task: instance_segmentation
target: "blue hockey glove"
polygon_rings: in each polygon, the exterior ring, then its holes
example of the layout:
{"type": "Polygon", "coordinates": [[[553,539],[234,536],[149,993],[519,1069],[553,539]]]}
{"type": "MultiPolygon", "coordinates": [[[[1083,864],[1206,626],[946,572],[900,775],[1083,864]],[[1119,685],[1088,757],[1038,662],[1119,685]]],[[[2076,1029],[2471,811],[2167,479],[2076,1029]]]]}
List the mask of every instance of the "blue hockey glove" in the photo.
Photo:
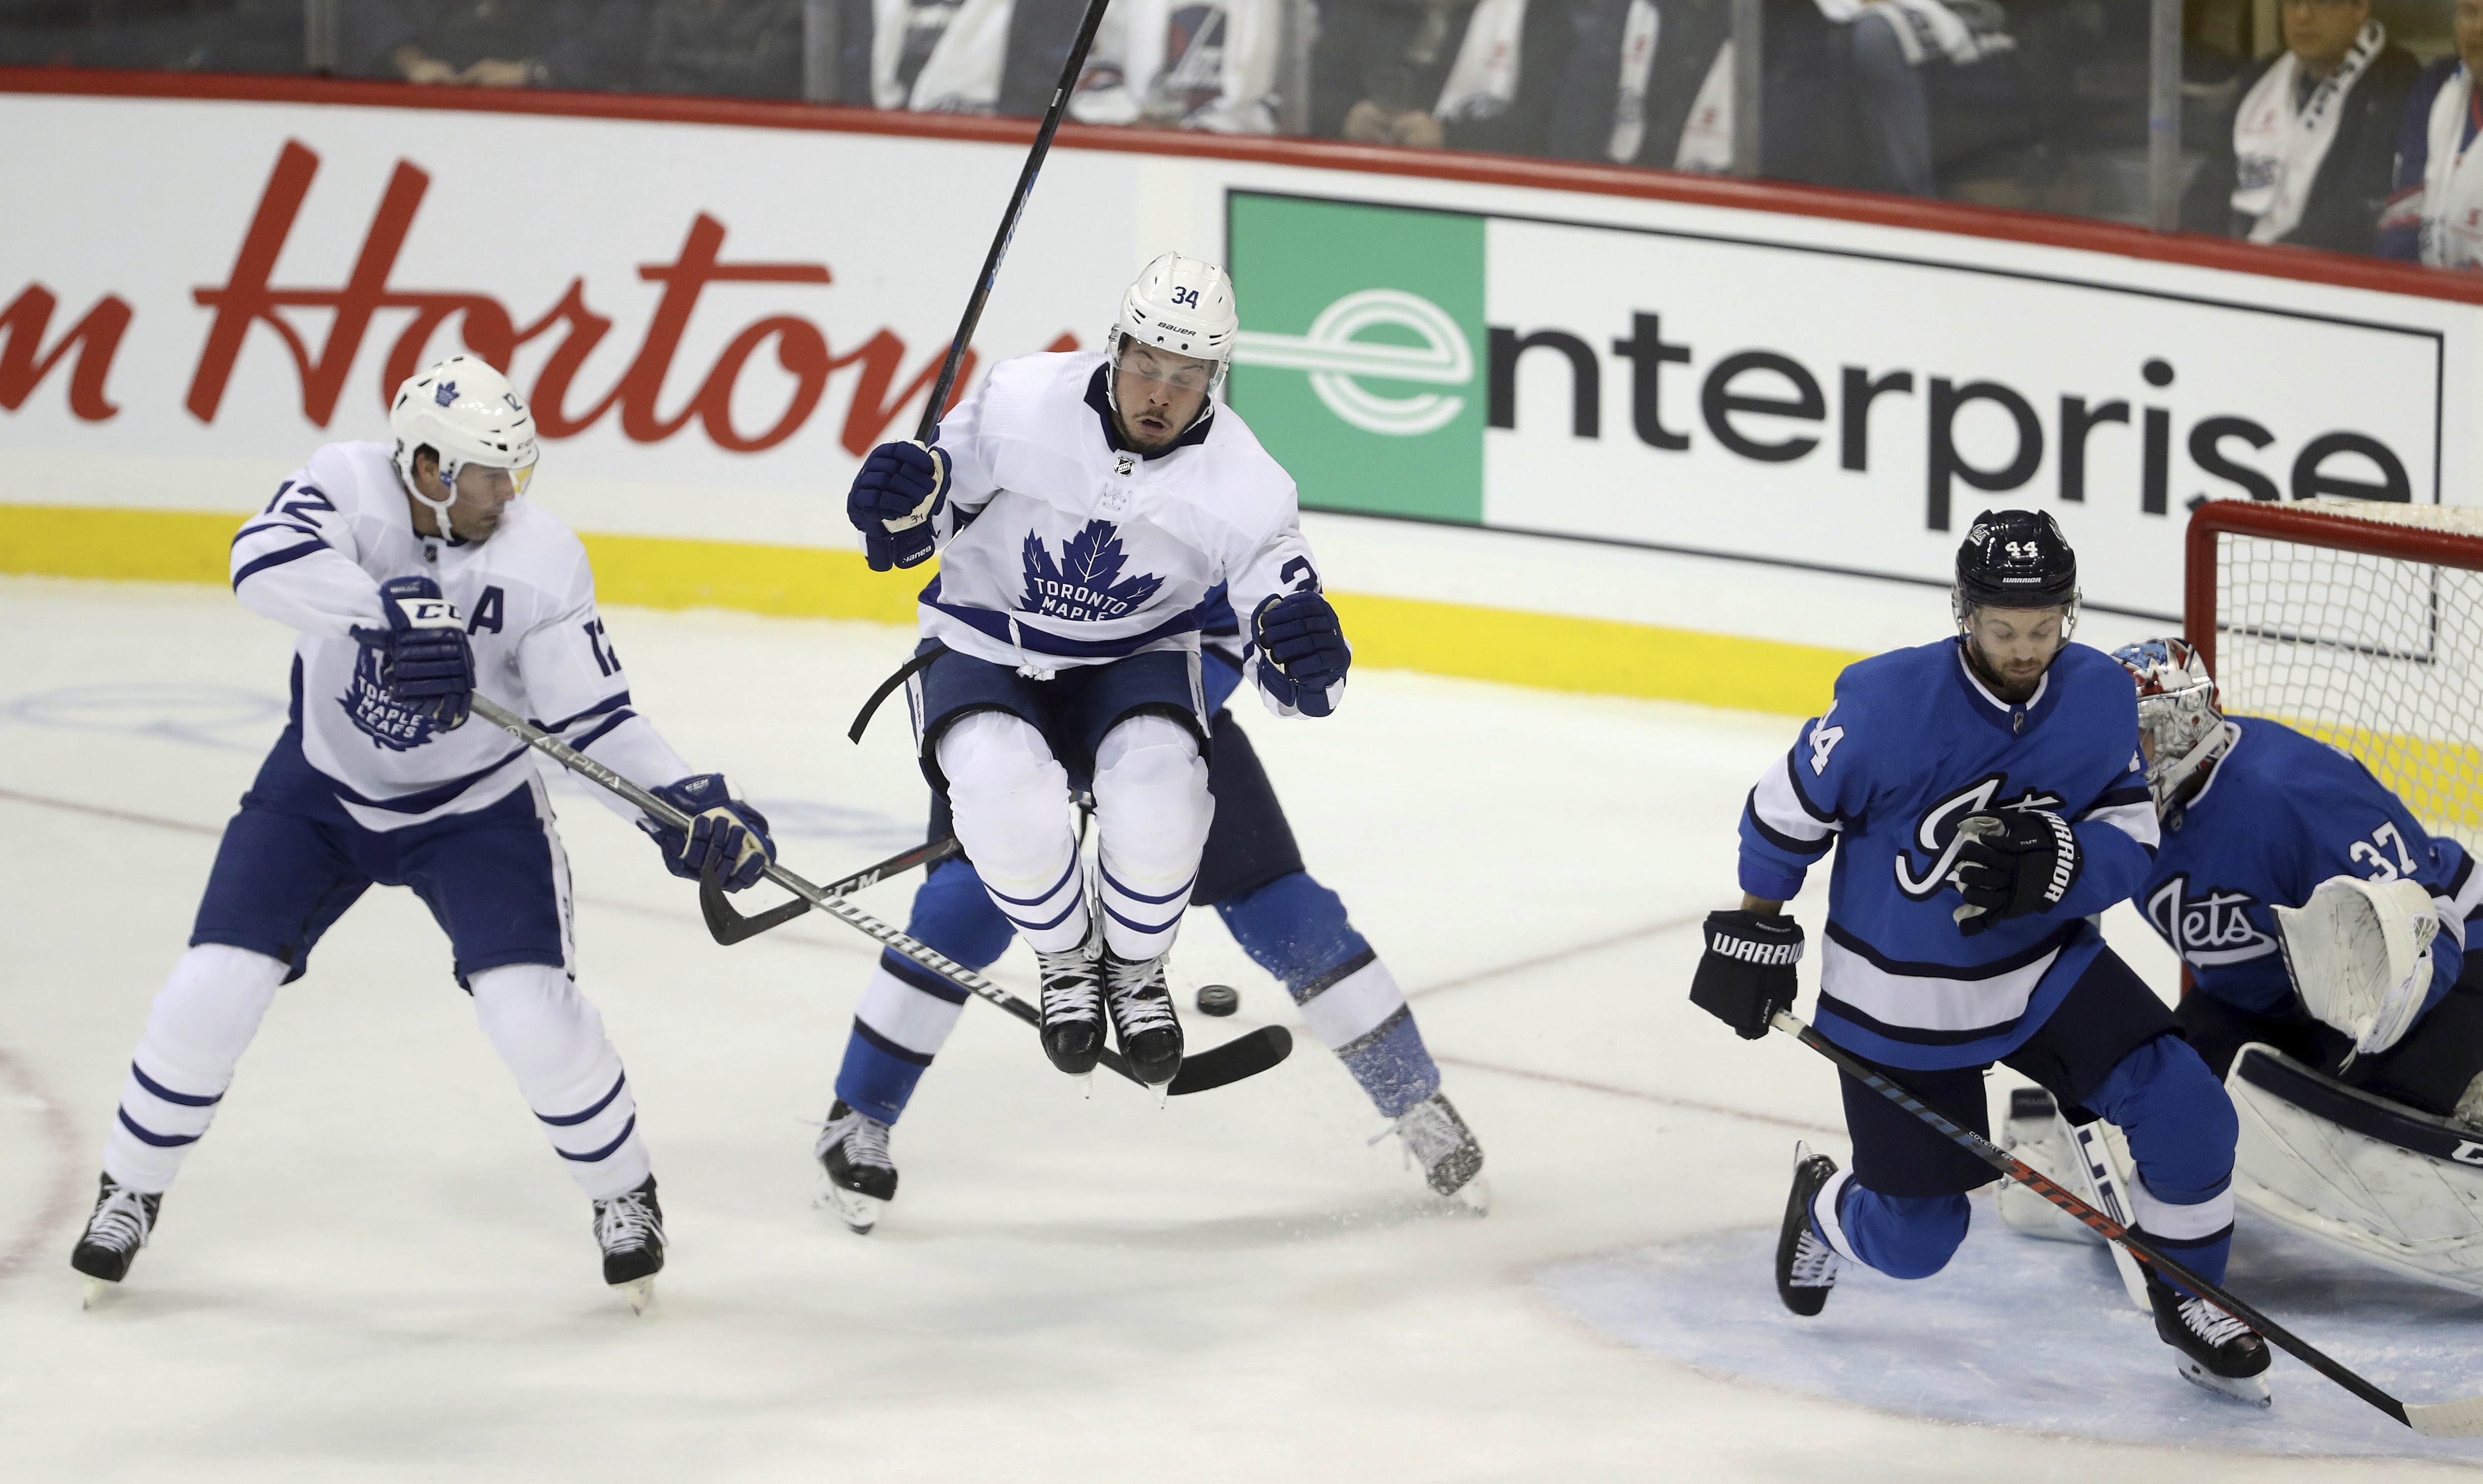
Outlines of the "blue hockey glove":
{"type": "Polygon", "coordinates": [[[648,791],[691,818],[691,828],[686,834],[641,815],[637,825],[657,842],[668,869],[676,876],[697,880],[710,860],[715,862],[720,883],[727,891],[737,891],[755,884],[775,856],[763,815],[748,803],[732,798],[722,774],[695,775],[648,791]]]}
{"type": "Polygon", "coordinates": [[[2044,810],[2011,808],[1996,814],[1976,814],[1960,821],[1959,833],[1965,836],[1948,880],[1965,901],[1952,913],[1962,936],[1975,936],[2001,921],[2034,914],[2049,914],[2061,904],[2082,874],[2083,860],[2071,826],[2059,815],[2044,810]]]}
{"type": "Polygon", "coordinates": [[[383,582],[379,591],[387,622],[387,629],[354,627],[353,638],[378,651],[381,679],[392,698],[413,709],[428,714],[439,729],[448,730],[463,725],[469,715],[476,673],[463,618],[431,578],[411,575],[383,582]]]}
{"type": "Polygon", "coordinates": [[[1252,620],[1253,638],[1261,651],[1260,681],[1278,701],[1313,716],[1328,716],[1335,706],[1331,689],[1345,679],[1351,658],[1334,609],[1319,592],[1296,592],[1263,600],[1252,620]]]}
{"type": "Polygon", "coordinates": [[[1691,991],[1692,1002],[1721,1019],[1745,1040],[1763,1039],[1775,1014],[1792,1007],[1798,989],[1796,967],[1802,952],[1803,933],[1791,915],[1720,910],[1708,914],[1702,929],[1707,948],[1695,970],[1691,991]]]}
{"type": "Polygon", "coordinates": [[[948,455],[942,449],[909,441],[882,443],[870,451],[848,494],[848,518],[865,535],[867,559],[872,571],[913,567],[929,558],[936,542],[931,522],[944,504],[949,470],[948,455]]]}

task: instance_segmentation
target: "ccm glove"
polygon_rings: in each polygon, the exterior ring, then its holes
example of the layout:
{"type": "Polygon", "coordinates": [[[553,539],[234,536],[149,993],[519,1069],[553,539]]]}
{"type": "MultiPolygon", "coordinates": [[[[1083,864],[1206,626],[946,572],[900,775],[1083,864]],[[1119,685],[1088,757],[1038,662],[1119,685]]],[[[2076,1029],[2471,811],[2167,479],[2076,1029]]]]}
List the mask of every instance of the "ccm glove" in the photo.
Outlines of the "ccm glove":
{"type": "Polygon", "coordinates": [[[950,463],[946,451],[915,441],[882,443],[869,452],[848,494],[848,518],[865,536],[868,564],[873,571],[917,566],[934,553],[935,538],[931,521],[944,505],[950,463]]]}
{"type": "Polygon", "coordinates": [[[1286,594],[1264,600],[1253,616],[1252,636],[1261,652],[1260,681],[1277,701],[1312,716],[1331,715],[1335,702],[1334,689],[1345,681],[1351,656],[1333,606],[1316,591],[1286,594]]]}
{"type": "Polygon", "coordinates": [[[1702,928],[1707,947],[1696,969],[1691,991],[1692,1002],[1722,1020],[1746,1041],[1763,1038],[1775,1014],[1790,1009],[1798,994],[1796,967],[1802,953],[1803,933],[1792,916],[1742,911],[1720,911],[1709,914],[1702,928]]]}
{"type": "Polygon", "coordinates": [[[775,856],[764,816],[748,803],[732,798],[722,774],[696,775],[649,791],[691,818],[691,829],[685,833],[642,816],[637,823],[660,846],[667,868],[676,876],[698,880],[711,861],[721,885],[727,891],[738,891],[756,883],[775,856]]]}
{"type": "Polygon", "coordinates": [[[381,680],[393,700],[430,716],[437,728],[447,731],[463,725],[470,714],[476,672],[463,618],[429,577],[411,576],[391,579],[380,585],[380,596],[388,625],[384,629],[354,627],[351,636],[377,653],[381,680]]]}
{"type": "Polygon", "coordinates": [[[1948,880],[1965,900],[1953,914],[1962,935],[1972,937],[2003,920],[2055,910],[2075,885],[2084,866],[2078,843],[2069,823],[2056,813],[2033,809],[2010,809],[1998,814],[1968,815],[1958,827],[1963,841],[1948,880]]]}

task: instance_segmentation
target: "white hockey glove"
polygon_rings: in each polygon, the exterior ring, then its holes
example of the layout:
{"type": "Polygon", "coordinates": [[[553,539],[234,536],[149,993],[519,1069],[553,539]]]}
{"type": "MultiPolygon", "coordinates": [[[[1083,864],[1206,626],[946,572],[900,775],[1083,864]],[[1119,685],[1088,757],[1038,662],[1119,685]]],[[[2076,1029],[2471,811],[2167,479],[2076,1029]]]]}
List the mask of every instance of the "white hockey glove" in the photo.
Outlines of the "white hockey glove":
{"type": "Polygon", "coordinates": [[[2423,1007],[2433,973],[2431,946],[2441,924],[2428,888],[2407,878],[2378,882],[2341,875],[2321,883],[2303,908],[2274,907],[2283,959],[2297,994],[2311,1016],[2353,1038],[2357,1054],[2382,1053],[2398,1044],[2423,1007]]]}

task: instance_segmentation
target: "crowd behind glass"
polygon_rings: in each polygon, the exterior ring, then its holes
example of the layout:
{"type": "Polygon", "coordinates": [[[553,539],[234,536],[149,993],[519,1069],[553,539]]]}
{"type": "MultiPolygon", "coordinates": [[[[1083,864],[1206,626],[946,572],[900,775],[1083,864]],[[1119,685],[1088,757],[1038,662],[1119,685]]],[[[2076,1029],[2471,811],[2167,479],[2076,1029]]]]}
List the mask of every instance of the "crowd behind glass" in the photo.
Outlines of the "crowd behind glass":
{"type": "MultiPolygon", "coordinates": [[[[2483,267],[2483,0],[2187,0],[2180,13],[2180,152],[2149,169],[2150,34],[2173,24],[2156,0],[1113,0],[1070,110],[1077,121],[1484,151],[1699,172],[1752,169],[1763,177],[2156,225],[2198,231],[2413,260],[2470,272],[2483,267]],[[1755,82],[1756,116],[1736,135],[1737,94],[1755,82]],[[1758,39],[1756,66],[1734,63],[1738,34],[1758,39]]],[[[0,64],[349,75],[418,85],[615,91],[807,100],[889,109],[1035,116],[1047,102],[1084,0],[0,0],[0,64]]]]}

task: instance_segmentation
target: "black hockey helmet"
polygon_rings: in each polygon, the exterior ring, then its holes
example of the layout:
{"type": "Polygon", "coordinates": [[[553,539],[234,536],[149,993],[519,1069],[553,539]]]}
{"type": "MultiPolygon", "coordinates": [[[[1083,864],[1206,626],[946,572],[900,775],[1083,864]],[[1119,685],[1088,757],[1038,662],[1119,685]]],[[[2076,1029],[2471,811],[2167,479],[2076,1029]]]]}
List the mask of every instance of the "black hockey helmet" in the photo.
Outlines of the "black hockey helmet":
{"type": "Polygon", "coordinates": [[[1979,515],[1957,553],[1953,607],[1962,627],[1972,611],[1982,608],[2033,609],[2059,607],[2067,610],[2063,638],[2075,622],[2079,595],[2075,554],[2054,518],[2048,513],[2008,509],[1979,515]]]}

